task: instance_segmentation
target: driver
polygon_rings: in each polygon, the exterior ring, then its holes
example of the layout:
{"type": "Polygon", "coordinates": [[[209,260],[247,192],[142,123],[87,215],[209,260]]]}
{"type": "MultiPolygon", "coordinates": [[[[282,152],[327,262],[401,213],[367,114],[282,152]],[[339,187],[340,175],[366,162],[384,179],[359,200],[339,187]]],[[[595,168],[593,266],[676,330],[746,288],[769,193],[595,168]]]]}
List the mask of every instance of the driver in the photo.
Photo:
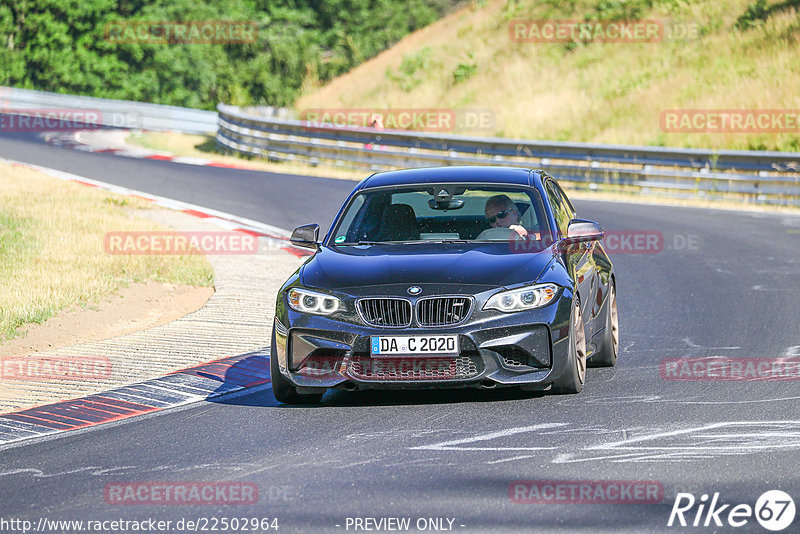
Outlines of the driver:
{"type": "Polygon", "coordinates": [[[518,209],[512,200],[507,195],[501,194],[490,197],[487,201],[485,207],[485,214],[488,222],[492,228],[503,227],[511,229],[524,238],[528,237],[528,232],[524,227],[519,224],[520,220],[520,214],[518,209]]]}

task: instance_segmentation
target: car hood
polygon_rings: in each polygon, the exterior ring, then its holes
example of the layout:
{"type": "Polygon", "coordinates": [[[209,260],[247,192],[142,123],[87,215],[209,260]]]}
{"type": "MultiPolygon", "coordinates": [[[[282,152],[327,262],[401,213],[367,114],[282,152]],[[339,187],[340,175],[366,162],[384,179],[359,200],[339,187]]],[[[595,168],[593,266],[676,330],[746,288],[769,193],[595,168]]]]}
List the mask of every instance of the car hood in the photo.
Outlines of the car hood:
{"type": "Polygon", "coordinates": [[[554,256],[550,248],[537,253],[511,253],[507,244],[502,245],[494,244],[439,244],[435,245],[389,245],[339,248],[335,249],[323,247],[303,266],[300,283],[308,287],[339,289],[355,287],[394,284],[458,284],[491,287],[497,287],[536,281],[554,256]]]}

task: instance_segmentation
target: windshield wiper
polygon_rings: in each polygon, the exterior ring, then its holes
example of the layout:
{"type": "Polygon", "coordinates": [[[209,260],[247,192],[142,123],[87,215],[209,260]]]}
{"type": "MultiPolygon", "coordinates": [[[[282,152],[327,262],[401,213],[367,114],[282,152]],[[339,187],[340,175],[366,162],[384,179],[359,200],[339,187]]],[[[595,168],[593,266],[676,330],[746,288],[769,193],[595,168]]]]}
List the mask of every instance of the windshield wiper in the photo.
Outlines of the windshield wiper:
{"type": "Polygon", "coordinates": [[[431,244],[454,243],[470,243],[470,240],[456,239],[445,239],[441,240],[424,240],[402,241],[403,242],[395,241],[375,241],[361,240],[357,242],[353,242],[333,243],[337,246],[348,246],[371,245],[395,245],[402,244],[406,245],[411,244],[431,244]]]}
{"type": "Polygon", "coordinates": [[[462,239],[420,239],[422,240],[404,241],[403,244],[408,245],[431,244],[454,243],[469,243],[473,241],[462,239]]]}
{"type": "Polygon", "coordinates": [[[357,242],[353,242],[333,243],[337,246],[349,246],[370,245],[391,245],[396,244],[395,242],[379,241],[375,241],[361,240],[357,242]]]}

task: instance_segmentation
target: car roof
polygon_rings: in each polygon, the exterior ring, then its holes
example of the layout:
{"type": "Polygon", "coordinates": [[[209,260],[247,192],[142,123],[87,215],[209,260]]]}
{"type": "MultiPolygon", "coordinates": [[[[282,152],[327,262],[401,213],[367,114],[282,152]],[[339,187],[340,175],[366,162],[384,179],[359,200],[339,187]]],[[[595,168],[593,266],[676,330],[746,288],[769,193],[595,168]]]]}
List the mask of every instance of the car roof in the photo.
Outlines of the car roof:
{"type": "Polygon", "coordinates": [[[541,180],[541,171],[524,168],[493,166],[449,166],[445,167],[415,168],[381,172],[374,174],[362,182],[360,189],[401,185],[433,183],[468,182],[480,182],[496,184],[509,184],[529,186],[534,185],[541,180]]]}

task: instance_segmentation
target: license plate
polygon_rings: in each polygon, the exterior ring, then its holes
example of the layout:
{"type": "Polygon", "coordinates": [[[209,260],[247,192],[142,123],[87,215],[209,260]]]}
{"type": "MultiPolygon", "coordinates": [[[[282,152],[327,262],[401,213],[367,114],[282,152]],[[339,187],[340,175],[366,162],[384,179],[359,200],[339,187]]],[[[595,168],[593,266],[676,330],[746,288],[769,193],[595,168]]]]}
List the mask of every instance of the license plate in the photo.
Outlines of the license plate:
{"type": "Polygon", "coordinates": [[[458,354],[458,335],[429,335],[427,336],[371,336],[371,354],[375,356],[415,355],[432,354],[458,354]]]}

